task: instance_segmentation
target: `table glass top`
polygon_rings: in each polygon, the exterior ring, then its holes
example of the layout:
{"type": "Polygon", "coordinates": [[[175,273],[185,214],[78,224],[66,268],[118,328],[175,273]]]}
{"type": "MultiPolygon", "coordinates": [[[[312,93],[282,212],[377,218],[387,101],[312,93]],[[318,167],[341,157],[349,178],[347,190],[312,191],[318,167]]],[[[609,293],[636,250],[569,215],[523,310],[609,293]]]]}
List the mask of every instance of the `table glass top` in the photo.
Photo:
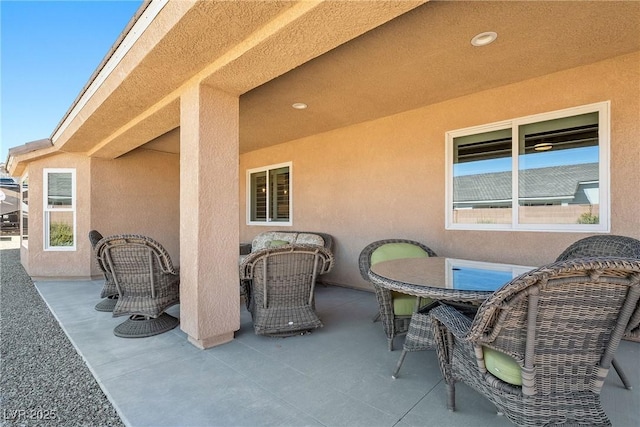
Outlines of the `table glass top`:
{"type": "Polygon", "coordinates": [[[530,271],[534,267],[528,267],[503,264],[479,262],[452,259],[448,259],[446,263],[447,273],[448,273],[446,282],[448,288],[466,290],[493,291],[497,289],[514,278],[525,272],[530,271]]]}
{"type": "Polygon", "coordinates": [[[441,257],[432,257],[430,258],[410,258],[380,262],[371,267],[372,272],[385,278],[410,284],[441,288],[476,291],[494,291],[515,277],[536,267],[475,261],[441,257]]]}

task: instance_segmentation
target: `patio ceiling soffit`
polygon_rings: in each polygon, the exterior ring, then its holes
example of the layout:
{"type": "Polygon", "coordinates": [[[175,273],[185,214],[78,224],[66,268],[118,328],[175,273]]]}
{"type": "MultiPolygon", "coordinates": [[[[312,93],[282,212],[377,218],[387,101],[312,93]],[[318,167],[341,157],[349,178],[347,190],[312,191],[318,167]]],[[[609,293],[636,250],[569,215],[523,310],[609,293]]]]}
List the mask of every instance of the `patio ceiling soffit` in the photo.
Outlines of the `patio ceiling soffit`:
{"type": "Polygon", "coordinates": [[[52,140],[58,151],[85,153],[93,157],[116,158],[179,126],[179,97],[186,87],[196,84],[210,85],[228,93],[239,96],[422,4],[428,0],[359,2],[313,1],[283,2],[239,2],[217,1],[196,2],[152,0],[111,55],[96,73],[96,77],[74,104],[53,135],[52,140]]]}

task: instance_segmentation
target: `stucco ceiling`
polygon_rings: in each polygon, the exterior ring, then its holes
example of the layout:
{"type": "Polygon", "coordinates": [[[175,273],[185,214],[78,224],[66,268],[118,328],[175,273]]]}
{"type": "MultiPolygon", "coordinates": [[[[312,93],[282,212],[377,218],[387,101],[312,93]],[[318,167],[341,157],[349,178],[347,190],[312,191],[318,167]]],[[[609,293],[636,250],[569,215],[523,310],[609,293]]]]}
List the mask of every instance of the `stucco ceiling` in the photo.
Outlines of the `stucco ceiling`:
{"type": "Polygon", "coordinates": [[[240,150],[244,152],[419,107],[632,52],[640,49],[640,2],[594,2],[559,2],[485,2],[431,1],[243,95],[240,100],[240,150]],[[496,31],[499,37],[493,44],[476,48],[469,43],[473,36],[485,31],[496,31]],[[290,108],[293,102],[306,102],[310,108],[301,111],[290,108]]]}
{"type": "Polygon", "coordinates": [[[169,1],[153,0],[147,7],[129,33],[140,37],[130,42],[126,36],[120,46],[130,48],[120,54],[116,51],[96,78],[97,85],[89,86],[86,93],[53,135],[54,144],[62,151],[85,153],[96,157],[115,158],[175,128],[180,124],[180,99],[185,90],[199,84],[211,86],[230,94],[239,96],[340,45],[422,4],[425,0],[398,1],[394,0],[358,1],[259,1],[191,0],[169,1]],[[135,29],[141,23],[147,26],[135,29]]]}
{"type": "MultiPolygon", "coordinates": [[[[640,1],[496,1],[377,1],[330,1],[267,1],[245,2],[211,1],[169,1],[90,96],[73,106],[52,137],[54,145],[49,151],[61,150],[108,158],[117,157],[146,143],[147,148],[170,152],[179,152],[180,95],[186,86],[200,82],[240,96],[240,152],[243,153],[481,91],[552,73],[640,50],[640,1]],[[473,47],[469,42],[474,35],[486,31],[497,31],[498,39],[489,46],[473,47]],[[290,104],[302,101],[310,106],[305,110],[294,110],[290,104]]],[[[18,172],[25,162],[18,160],[14,170],[18,172]]]]}

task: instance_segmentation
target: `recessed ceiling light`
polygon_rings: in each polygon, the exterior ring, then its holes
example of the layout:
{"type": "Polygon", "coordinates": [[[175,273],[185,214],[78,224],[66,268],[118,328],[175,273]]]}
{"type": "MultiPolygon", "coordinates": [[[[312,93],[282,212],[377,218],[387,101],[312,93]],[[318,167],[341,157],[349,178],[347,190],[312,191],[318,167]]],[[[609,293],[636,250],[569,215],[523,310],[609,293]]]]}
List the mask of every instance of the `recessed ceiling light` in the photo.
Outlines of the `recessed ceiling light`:
{"type": "Polygon", "coordinates": [[[295,109],[302,110],[307,108],[308,107],[307,104],[299,102],[297,102],[291,105],[295,109]]]}
{"type": "Polygon", "coordinates": [[[474,46],[485,46],[491,43],[496,40],[497,36],[497,32],[485,32],[478,34],[472,38],[471,43],[474,46]]]}

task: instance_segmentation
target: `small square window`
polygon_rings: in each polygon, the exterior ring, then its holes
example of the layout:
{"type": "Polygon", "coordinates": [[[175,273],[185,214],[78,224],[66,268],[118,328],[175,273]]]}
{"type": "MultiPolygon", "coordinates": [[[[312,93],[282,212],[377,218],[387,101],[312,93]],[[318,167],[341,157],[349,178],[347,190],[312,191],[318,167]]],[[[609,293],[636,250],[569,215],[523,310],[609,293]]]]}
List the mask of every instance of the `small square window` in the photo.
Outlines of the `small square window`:
{"type": "Polygon", "coordinates": [[[291,162],[282,164],[273,165],[262,168],[247,170],[247,224],[252,225],[292,225],[291,207],[292,203],[291,178],[291,162]]]}

